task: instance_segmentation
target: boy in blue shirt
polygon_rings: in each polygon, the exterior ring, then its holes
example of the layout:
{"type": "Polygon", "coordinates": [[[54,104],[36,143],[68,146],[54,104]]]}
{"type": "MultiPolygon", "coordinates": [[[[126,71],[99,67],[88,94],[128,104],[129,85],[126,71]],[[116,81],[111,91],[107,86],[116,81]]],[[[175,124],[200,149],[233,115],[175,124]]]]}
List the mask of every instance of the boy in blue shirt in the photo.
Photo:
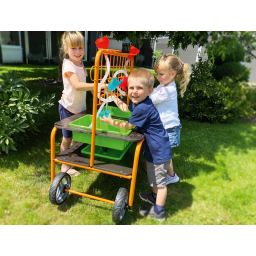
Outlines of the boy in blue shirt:
{"type": "Polygon", "coordinates": [[[153,91],[154,77],[150,72],[144,69],[139,69],[134,71],[129,75],[128,82],[128,96],[134,104],[129,106],[116,97],[115,100],[116,105],[124,112],[132,112],[132,114],[127,122],[120,122],[112,120],[110,115],[101,119],[104,122],[122,129],[131,129],[135,126],[139,127],[140,132],[144,134],[145,138],[145,155],[147,167],[147,174],[150,185],[153,188],[151,193],[143,192],[139,194],[141,199],[154,205],[155,206],[149,207],[142,206],[139,210],[141,215],[150,218],[154,218],[157,220],[161,221],[165,220],[165,216],[164,207],[167,195],[166,178],[167,180],[167,172],[172,156],[172,152],[168,135],[162,123],[158,112],[151,100],[149,96],[153,91]]]}

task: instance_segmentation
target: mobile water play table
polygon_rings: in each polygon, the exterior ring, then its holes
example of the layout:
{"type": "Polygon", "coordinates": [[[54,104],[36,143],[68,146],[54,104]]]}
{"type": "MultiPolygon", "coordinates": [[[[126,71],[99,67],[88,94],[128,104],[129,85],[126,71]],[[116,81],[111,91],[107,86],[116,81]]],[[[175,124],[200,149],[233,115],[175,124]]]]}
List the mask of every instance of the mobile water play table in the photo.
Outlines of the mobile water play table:
{"type": "MultiPolygon", "coordinates": [[[[121,53],[117,51],[100,49],[97,53],[95,60],[94,82],[93,109],[92,113],[85,111],[62,120],[55,123],[51,133],[51,185],[49,193],[49,198],[50,202],[56,205],[60,205],[65,202],[69,193],[71,193],[93,199],[109,203],[114,205],[113,210],[112,218],[115,223],[119,223],[123,220],[126,209],[130,209],[133,205],[134,193],[141,147],[144,140],[144,135],[138,132],[137,128],[130,131],[122,131],[102,125],[102,122],[96,117],[97,113],[97,108],[103,103],[97,97],[98,84],[102,77],[102,70],[104,66],[102,63],[103,54],[108,54],[114,63],[116,70],[123,68],[123,64],[116,65],[116,62],[125,63],[129,54],[121,53]],[[130,180],[130,191],[122,187],[118,190],[115,201],[76,191],[71,189],[71,178],[69,174],[62,172],[55,176],[55,163],[65,164],[80,168],[87,170],[95,171],[114,176],[130,180]],[[63,129],[72,131],[74,141],[78,141],[67,149],[55,156],[55,136],[58,129],[63,129]],[[133,157],[127,166],[120,165],[118,160],[122,159],[129,148],[132,144],[136,144],[133,157]]],[[[130,115],[119,117],[119,109],[112,107],[108,107],[114,119],[118,119],[120,122],[124,118],[128,119],[130,115]]],[[[133,60],[132,58],[129,68],[128,72],[131,72],[133,68],[133,60]]],[[[106,96],[105,88],[101,95],[106,96]]],[[[114,91],[113,94],[120,96],[118,92],[114,91]]],[[[130,102],[127,96],[127,104],[130,102]]],[[[120,75],[119,79],[123,78],[120,75]]],[[[129,113],[122,113],[125,115],[129,113]]]]}

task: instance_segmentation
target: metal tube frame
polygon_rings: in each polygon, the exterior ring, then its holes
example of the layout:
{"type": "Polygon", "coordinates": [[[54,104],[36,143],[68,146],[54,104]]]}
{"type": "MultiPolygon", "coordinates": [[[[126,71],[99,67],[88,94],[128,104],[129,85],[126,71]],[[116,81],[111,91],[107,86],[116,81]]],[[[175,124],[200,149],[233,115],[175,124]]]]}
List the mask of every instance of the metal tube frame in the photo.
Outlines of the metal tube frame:
{"type": "MultiPolygon", "coordinates": [[[[98,85],[99,71],[99,67],[100,57],[104,54],[111,54],[117,56],[128,57],[128,54],[120,53],[118,51],[101,49],[97,53],[95,59],[94,87],[93,104],[93,118],[92,123],[91,144],[91,148],[90,163],[89,167],[71,163],[73,164],[71,165],[80,168],[99,172],[131,180],[128,205],[130,209],[133,205],[133,203],[135,188],[137,173],[139,159],[141,147],[144,140],[137,142],[136,148],[135,150],[133,166],[132,175],[123,175],[98,169],[97,168],[93,168],[94,164],[95,143],[96,131],[96,126],[97,104],[98,85]]],[[[61,161],[55,158],[55,136],[58,128],[54,127],[52,130],[50,139],[51,146],[50,144],[51,150],[51,184],[55,177],[55,162],[63,164],[71,164],[65,161],[61,161]]],[[[114,205],[114,201],[91,195],[83,193],[68,189],[65,189],[65,191],[82,196],[93,199],[109,203],[114,205]]],[[[131,58],[130,73],[133,69],[133,58],[131,58]]],[[[129,99],[127,96],[127,102],[129,105],[129,99]]]]}
{"type": "MultiPolygon", "coordinates": [[[[131,181],[129,196],[128,206],[130,209],[133,205],[133,203],[135,188],[137,173],[139,159],[141,147],[144,140],[144,139],[141,141],[137,142],[136,148],[135,150],[133,166],[132,175],[123,175],[106,171],[95,168],[88,166],[84,166],[77,164],[73,164],[72,162],[72,166],[73,166],[84,169],[95,171],[119,177],[121,178],[130,179],[131,181]]],[[[52,183],[55,177],[55,163],[67,164],[71,164],[69,162],[61,161],[55,158],[55,136],[58,129],[58,128],[54,127],[52,130],[51,135],[51,146],[50,144],[51,150],[51,183],[52,183]]],[[[66,189],[65,191],[82,196],[101,201],[109,203],[114,204],[114,201],[109,200],[91,195],[71,190],[66,189]]]]}

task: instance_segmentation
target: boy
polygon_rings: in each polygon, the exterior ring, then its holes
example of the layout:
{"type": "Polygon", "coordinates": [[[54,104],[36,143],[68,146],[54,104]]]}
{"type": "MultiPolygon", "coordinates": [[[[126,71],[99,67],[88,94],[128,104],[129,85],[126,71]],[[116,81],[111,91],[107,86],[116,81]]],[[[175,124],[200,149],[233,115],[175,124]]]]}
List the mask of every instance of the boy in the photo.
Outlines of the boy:
{"type": "Polygon", "coordinates": [[[168,166],[172,157],[172,152],[167,132],[164,128],[157,110],[149,97],[149,95],[153,92],[154,76],[148,71],[144,69],[139,69],[134,71],[129,75],[128,82],[128,96],[134,104],[128,106],[116,97],[115,100],[116,105],[124,112],[133,112],[128,122],[120,122],[112,120],[110,115],[101,119],[104,122],[122,129],[131,129],[135,126],[139,127],[140,132],[144,134],[146,143],[145,144],[145,155],[147,167],[147,174],[150,185],[153,189],[152,193],[142,192],[139,194],[141,199],[154,205],[155,206],[149,207],[142,206],[139,210],[142,216],[150,218],[154,218],[159,221],[165,221],[165,216],[164,207],[167,195],[167,190],[166,183],[168,166]]]}

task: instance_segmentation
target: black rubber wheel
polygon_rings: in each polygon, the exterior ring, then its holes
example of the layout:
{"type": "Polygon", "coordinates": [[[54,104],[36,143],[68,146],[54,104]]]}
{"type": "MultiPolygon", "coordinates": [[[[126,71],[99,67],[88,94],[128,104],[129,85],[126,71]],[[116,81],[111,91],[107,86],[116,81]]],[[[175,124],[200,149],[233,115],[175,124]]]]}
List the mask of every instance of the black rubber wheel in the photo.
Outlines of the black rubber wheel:
{"type": "Polygon", "coordinates": [[[66,192],[65,189],[70,189],[71,187],[71,178],[69,174],[65,173],[59,173],[54,179],[50,187],[49,194],[49,199],[51,203],[55,205],[59,205],[63,204],[67,197],[69,193],[70,192],[66,192]]]}
{"type": "Polygon", "coordinates": [[[128,198],[129,194],[127,189],[125,188],[119,188],[119,190],[116,196],[116,197],[113,209],[112,219],[116,224],[120,223],[123,219],[126,211],[126,208],[128,204],[128,198]]]}

